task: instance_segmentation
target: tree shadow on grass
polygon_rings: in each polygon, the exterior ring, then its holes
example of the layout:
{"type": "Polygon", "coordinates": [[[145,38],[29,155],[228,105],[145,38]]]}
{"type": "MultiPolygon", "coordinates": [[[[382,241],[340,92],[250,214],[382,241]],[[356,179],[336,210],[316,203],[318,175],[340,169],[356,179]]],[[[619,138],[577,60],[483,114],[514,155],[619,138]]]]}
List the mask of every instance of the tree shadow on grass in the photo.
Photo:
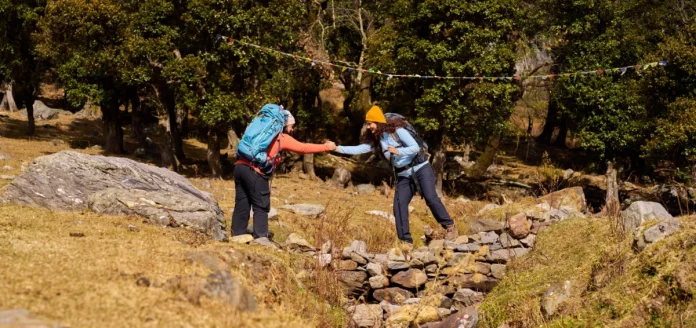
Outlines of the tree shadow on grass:
{"type": "MultiPolygon", "coordinates": [[[[128,124],[124,125],[124,154],[113,154],[101,149],[104,143],[101,119],[90,119],[78,118],[71,115],[62,115],[56,119],[36,122],[36,130],[33,136],[26,135],[28,124],[26,118],[17,113],[1,112],[0,117],[0,138],[7,138],[28,142],[25,147],[36,147],[30,143],[34,141],[47,142],[52,146],[56,147],[55,151],[51,150],[37,150],[37,154],[49,155],[66,149],[62,145],[68,146],[71,150],[84,151],[94,154],[123,157],[147,164],[158,166],[161,162],[161,157],[157,145],[162,143],[164,136],[158,128],[150,128],[148,134],[153,146],[144,152],[136,150],[140,147],[128,124]]],[[[194,139],[188,139],[183,142],[184,152],[187,158],[181,161],[181,165],[178,173],[188,178],[196,178],[207,177],[210,173],[206,158],[207,144],[194,139]]],[[[225,179],[232,179],[234,155],[229,153],[227,159],[223,164],[225,179]]]]}

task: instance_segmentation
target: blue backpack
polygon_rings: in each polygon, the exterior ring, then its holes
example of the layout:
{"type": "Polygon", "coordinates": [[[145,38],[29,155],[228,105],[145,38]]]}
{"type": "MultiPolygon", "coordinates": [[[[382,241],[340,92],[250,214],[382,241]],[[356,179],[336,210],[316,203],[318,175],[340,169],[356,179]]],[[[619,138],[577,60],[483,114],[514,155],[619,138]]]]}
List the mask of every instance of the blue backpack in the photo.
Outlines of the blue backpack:
{"type": "MultiPolygon", "coordinates": [[[[274,159],[268,158],[267,152],[272,142],[283,130],[287,117],[281,106],[274,104],[266,104],[247,127],[238,145],[236,155],[238,159],[244,159],[250,162],[254,166],[260,169],[263,173],[268,174],[272,173],[274,169],[274,159]]],[[[276,156],[280,156],[280,151],[276,156]]]]}

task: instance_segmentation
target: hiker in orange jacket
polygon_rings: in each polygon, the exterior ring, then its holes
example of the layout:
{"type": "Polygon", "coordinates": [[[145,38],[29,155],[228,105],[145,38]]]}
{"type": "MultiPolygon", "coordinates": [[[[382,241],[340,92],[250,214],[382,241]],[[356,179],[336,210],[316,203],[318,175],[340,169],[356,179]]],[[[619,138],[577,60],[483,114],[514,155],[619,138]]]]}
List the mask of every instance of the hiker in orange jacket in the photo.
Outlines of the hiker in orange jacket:
{"type": "MultiPolygon", "coordinates": [[[[261,238],[268,237],[268,214],[270,210],[270,192],[269,180],[272,175],[273,171],[267,175],[248,161],[243,159],[237,159],[234,172],[236,190],[234,211],[232,217],[232,234],[236,236],[246,234],[251,209],[253,208],[253,234],[255,238],[261,238]]],[[[307,154],[331,151],[336,149],[335,143],[328,141],[323,144],[313,144],[299,142],[290,135],[294,130],[295,118],[286,110],[288,117],[284,130],[272,142],[267,152],[268,158],[273,159],[273,170],[280,160],[280,156],[276,157],[281,151],[290,151],[301,154],[307,154]]]]}

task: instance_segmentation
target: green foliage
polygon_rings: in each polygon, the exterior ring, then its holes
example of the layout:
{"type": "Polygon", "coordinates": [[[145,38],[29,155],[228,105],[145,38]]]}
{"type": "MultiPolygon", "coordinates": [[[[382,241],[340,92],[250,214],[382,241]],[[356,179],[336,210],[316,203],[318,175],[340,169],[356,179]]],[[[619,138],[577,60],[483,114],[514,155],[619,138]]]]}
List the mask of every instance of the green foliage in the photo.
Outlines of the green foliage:
{"type": "Polygon", "coordinates": [[[229,1],[199,0],[188,2],[184,12],[181,16],[181,36],[178,42],[183,52],[189,53],[199,59],[204,67],[202,76],[187,82],[192,83],[196,81],[199,85],[188,85],[189,91],[185,97],[200,99],[200,103],[194,109],[194,115],[198,114],[196,108],[201,109],[204,122],[210,127],[218,129],[225,129],[232,125],[236,125],[238,132],[243,129],[248,121],[270,97],[277,101],[278,96],[260,94],[261,88],[265,81],[270,80],[280,67],[278,59],[253,50],[226,43],[216,43],[217,34],[271,46],[288,51],[296,50],[294,42],[301,27],[301,21],[296,17],[304,17],[306,9],[301,2],[286,0],[262,1],[229,1]],[[231,107],[224,109],[220,104],[235,104],[231,107]],[[211,97],[199,95],[213,93],[211,97]]]}
{"type": "Polygon", "coordinates": [[[128,22],[128,15],[115,1],[90,1],[90,2],[67,0],[50,2],[46,7],[46,15],[39,25],[41,30],[37,37],[39,41],[37,49],[40,54],[55,65],[57,74],[66,89],[66,97],[73,105],[78,106],[90,99],[100,104],[106,101],[115,101],[119,89],[123,83],[121,76],[128,67],[125,53],[128,22]]]}
{"type": "MultiPolygon", "coordinates": [[[[405,72],[419,72],[423,75],[478,76],[510,76],[514,74],[515,54],[515,43],[519,38],[520,23],[523,12],[515,1],[495,0],[464,2],[451,0],[445,1],[427,1],[416,3],[410,1],[396,0],[390,2],[391,33],[386,33],[377,54],[384,71],[405,72]]],[[[516,84],[466,81],[417,79],[399,79],[388,81],[381,81],[375,89],[381,98],[388,102],[386,109],[410,115],[415,124],[428,133],[427,137],[437,145],[446,137],[455,143],[469,142],[482,145],[494,136],[498,136],[507,131],[507,120],[512,112],[514,102],[519,96],[519,88],[516,84]]]]}
{"type": "Polygon", "coordinates": [[[509,118],[521,93],[519,83],[476,80],[387,79],[380,77],[358,82],[358,74],[302,65],[260,51],[218,40],[218,34],[294,53],[363,65],[387,72],[448,76],[512,76],[523,49],[549,43],[554,63],[550,71],[558,73],[614,67],[667,59],[670,65],[645,71],[607,72],[598,76],[557,79],[549,96],[562,120],[594,160],[628,159],[632,162],[666,160],[685,165],[696,160],[692,125],[696,83],[694,1],[541,0],[537,1],[485,0],[438,0],[332,1],[328,8],[314,2],[289,0],[201,0],[179,1],[153,0],[58,0],[52,1],[0,0],[0,80],[37,85],[43,59],[51,64],[72,105],[79,106],[88,100],[113,109],[137,98],[171,116],[171,107],[191,113],[205,128],[221,132],[233,127],[239,134],[264,102],[282,103],[296,115],[307,139],[341,136],[339,124],[355,125],[371,95],[386,110],[407,115],[436,149],[444,142],[480,146],[510,131],[509,118]],[[342,113],[332,113],[318,105],[319,92],[337,79],[344,83],[346,99],[342,113]]]}
{"type": "Polygon", "coordinates": [[[236,46],[218,42],[217,36],[243,37],[248,41],[286,48],[292,47],[300,26],[294,18],[303,16],[304,8],[300,2],[286,0],[264,1],[234,1],[198,0],[183,2],[173,2],[157,0],[127,1],[92,1],[60,0],[51,2],[47,7],[47,18],[41,23],[42,31],[38,38],[40,53],[57,65],[59,75],[66,88],[69,100],[76,104],[91,99],[96,102],[120,97],[121,90],[136,90],[142,96],[157,98],[153,91],[169,90],[175,94],[177,106],[190,108],[209,128],[226,129],[233,122],[243,126],[264,100],[255,96],[259,84],[271,77],[277,66],[276,58],[264,56],[236,46]]]}
{"type": "MultiPolygon", "coordinates": [[[[559,109],[559,115],[580,140],[582,147],[586,149],[595,161],[626,159],[633,163],[640,162],[642,148],[650,139],[651,132],[655,130],[658,119],[664,116],[670,103],[687,92],[683,86],[684,77],[669,73],[672,69],[674,56],[669,56],[660,44],[670,36],[680,34],[685,28],[683,18],[674,11],[679,7],[675,1],[634,1],[628,2],[583,0],[570,2],[546,0],[541,2],[541,8],[549,14],[551,32],[558,36],[558,43],[552,50],[558,73],[590,70],[631,65],[650,61],[669,60],[667,68],[656,68],[649,71],[631,69],[624,74],[620,72],[606,72],[599,76],[560,79],[552,88],[551,99],[559,109]],[[669,90],[668,85],[678,86],[669,90]]],[[[686,7],[687,14],[693,10],[686,7]]]]}
{"type": "Polygon", "coordinates": [[[679,164],[691,164],[696,163],[696,99],[692,98],[680,98],[675,102],[670,104],[668,107],[669,114],[664,118],[658,120],[652,136],[643,147],[645,154],[653,159],[664,159],[668,160],[683,159],[686,161],[679,164]]]}
{"type": "Polygon", "coordinates": [[[696,43],[694,39],[696,35],[696,23],[688,27],[683,34],[670,38],[660,45],[659,53],[670,61],[666,68],[645,81],[645,90],[651,96],[645,98],[652,110],[658,118],[655,123],[655,128],[651,136],[643,146],[644,157],[652,162],[663,160],[669,160],[681,166],[691,167],[696,161],[696,140],[693,136],[696,131],[696,127],[694,123],[696,119],[696,43]]]}
{"type": "Polygon", "coordinates": [[[0,44],[0,81],[5,81],[20,80],[24,83],[34,80],[36,83],[36,74],[38,62],[35,57],[34,45],[30,37],[34,33],[37,24],[43,14],[44,8],[46,1],[36,0],[0,0],[0,44]]]}

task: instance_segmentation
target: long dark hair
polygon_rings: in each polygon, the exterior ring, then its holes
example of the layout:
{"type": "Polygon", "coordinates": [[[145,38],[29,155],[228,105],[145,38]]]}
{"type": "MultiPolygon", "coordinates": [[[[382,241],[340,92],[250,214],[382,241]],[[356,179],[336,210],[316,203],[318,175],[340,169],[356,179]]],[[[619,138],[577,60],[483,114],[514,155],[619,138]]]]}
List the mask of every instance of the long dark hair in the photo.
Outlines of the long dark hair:
{"type": "Polygon", "coordinates": [[[375,150],[378,155],[383,155],[383,151],[381,147],[380,139],[381,139],[384,133],[394,133],[399,128],[404,128],[407,126],[407,122],[401,119],[397,118],[392,118],[388,119],[386,124],[382,123],[377,123],[377,128],[375,134],[369,129],[365,129],[365,131],[360,138],[360,142],[364,144],[370,144],[375,150]]]}

